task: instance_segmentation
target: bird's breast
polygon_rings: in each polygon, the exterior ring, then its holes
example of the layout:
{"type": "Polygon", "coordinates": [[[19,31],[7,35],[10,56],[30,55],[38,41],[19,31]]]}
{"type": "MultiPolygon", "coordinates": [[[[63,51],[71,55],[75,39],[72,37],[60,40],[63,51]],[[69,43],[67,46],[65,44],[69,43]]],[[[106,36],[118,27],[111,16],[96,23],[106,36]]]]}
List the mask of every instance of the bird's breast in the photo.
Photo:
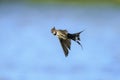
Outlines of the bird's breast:
{"type": "Polygon", "coordinates": [[[57,32],[57,34],[55,34],[59,37],[57,38],[67,39],[67,34],[65,34],[61,32],[57,32]]]}

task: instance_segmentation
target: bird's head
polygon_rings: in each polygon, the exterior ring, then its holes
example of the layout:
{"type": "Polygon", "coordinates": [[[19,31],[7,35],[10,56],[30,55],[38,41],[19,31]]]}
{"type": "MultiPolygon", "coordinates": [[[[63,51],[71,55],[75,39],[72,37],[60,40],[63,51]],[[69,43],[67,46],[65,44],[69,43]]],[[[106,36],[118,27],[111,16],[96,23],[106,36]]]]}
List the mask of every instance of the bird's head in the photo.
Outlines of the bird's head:
{"type": "Polygon", "coordinates": [[[54,35],[56,35],[57,31],[56,33],[56,30],[54,26],[51,30],[51,33],[54,35]]]}

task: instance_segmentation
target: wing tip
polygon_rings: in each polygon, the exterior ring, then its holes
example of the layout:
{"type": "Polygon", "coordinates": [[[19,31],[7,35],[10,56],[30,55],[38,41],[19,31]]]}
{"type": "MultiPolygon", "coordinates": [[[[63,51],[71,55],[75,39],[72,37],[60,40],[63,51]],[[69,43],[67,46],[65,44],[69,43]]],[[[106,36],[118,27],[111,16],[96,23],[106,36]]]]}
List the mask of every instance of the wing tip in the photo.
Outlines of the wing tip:
{"type": "Polygon", "coordinates": [[[65,57],[68,57],[68,54],[65,54],[65,57]]]}
{"type": "Polygon", "coordinates": [[[65,52],[64,50],[64,54],[66,58],[67,57],[69,53],[70,52],[65,52]]]}

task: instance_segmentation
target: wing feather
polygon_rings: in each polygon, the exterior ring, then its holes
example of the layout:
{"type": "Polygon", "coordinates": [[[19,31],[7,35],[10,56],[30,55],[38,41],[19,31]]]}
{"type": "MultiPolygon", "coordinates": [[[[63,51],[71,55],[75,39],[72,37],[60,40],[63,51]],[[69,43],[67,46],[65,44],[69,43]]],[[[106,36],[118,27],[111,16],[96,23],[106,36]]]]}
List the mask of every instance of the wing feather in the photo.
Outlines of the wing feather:
{"type": "Polygon", "coordinates": [[[69,39],[64,40],[64,39],[59,38],[60,43],[63,49],[65,56],[67,57],[69,52],[68,49],[70,49],[71,44],[71,40],[69,39]]]}

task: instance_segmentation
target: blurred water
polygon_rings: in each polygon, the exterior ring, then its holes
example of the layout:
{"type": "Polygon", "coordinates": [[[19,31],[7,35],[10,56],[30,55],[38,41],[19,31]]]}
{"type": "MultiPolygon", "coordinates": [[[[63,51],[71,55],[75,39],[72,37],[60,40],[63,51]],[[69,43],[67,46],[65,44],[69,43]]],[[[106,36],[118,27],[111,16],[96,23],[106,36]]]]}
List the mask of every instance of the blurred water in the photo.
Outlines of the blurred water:
{"type": "Polygon", "coordinates": [[[113,6],[91,6],[83,7],[85,6],[51,5],[37,5],[17,4],[1,4],[0,7],[0,63],[0,80],[56,80],[83,80],[120,80],[120,43],[120,18],[119,13],[120,15],[120,9],[113,6]],[[71,50],[69,56],[65,58],[61,47],[58,39],[51,34],[50,30],[54,25],[58,29],[67,29],[70,33],[78,32],[86,28],[85,32],[81,34],[81,42],[84,49],[82,50],[80,46],[74,42],[72,42],[71,50]]]}

